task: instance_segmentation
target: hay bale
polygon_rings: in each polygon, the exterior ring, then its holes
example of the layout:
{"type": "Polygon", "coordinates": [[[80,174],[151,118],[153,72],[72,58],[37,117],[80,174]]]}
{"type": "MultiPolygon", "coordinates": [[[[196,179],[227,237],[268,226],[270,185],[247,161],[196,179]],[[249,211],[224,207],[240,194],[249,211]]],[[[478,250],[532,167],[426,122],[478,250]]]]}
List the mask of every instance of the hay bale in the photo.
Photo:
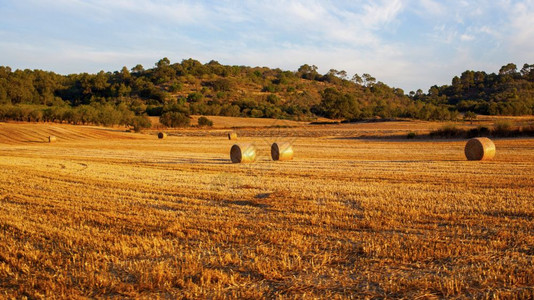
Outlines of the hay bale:
{"type": "Polygon", "coordinates": [[[293,154],[294,154],[292,146],[289,142],[276,142],[272,144],[271,149],[271,156],[274,161],[278,161],[291,160],[293,159],[293,154]]]}
{"type": "Polygon", "coordinates": [[[256,148],[254,144],[235,144],[231,147],[230,156],[232,163],[250,163],[255,161],[256,157],[256,148]]]}
{"type": "Polygon", "coordinates": [[[49,143],[56,142],[57,140],[58,139],[54,136],[49,136],[48,139],[49,143]]]}
{"type": "Polygon", "coordinates": [[[159,132],[158,134],[158,138],[161,139],[165,139],[167,136],[167,134],[163,132],[159,132]]]}
{"type": "Polygon", "coordinates": [[[469,140],[466,144],[464,149],[465,155],[468,160],[491,160],[495,156],[496,150],[494,143],[488,138],[484,137],[474,138],[469,140]]]}
{"type": "Polygon", "coordinates": [[[232,133],[228,133],[228,139],[231,140],[237,140],[237,133],[235,132],[230,132],[232,133]]]}

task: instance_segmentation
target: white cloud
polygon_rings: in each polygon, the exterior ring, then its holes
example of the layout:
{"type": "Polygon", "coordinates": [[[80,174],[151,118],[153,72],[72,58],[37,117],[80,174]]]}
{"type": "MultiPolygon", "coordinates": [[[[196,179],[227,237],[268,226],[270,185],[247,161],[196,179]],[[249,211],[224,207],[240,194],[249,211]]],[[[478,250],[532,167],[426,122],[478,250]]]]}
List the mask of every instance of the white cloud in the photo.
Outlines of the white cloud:
{"type": "Polygon", "coordinates": [[[415,5],[421,7],[418,9],[416,9],[417,14],[421,16],[430,17],[441,16],[446,15],[447,11],[447,8],[441,3],[437,1],[431,0],[419,0],[419,5],[415,5]]]}
{"type": "Polygon", "coordinates": [[[140,63],[149,68],[164,55],[175,61],[190,57],[206,62],[213,59],[230,64],[267,66],[295,70],[303,63],[316,64],[322,73],[331,68],[344,69],[349,73],[369,73],[387,84],[409,89],[426,88],[433,84],[449,84],[451,78],[467,69],[496,68],[511,61],[519,63],[528,62],[534,50],[534,1],[484,0],[441,1],[433,0],[275,0],[271,1],[203,0],[196,1],[148,0],[32,0],[24,1],[5,0],[18,7],[20,16],[7,16],[0,24],[4,31],[11,27],[16,29],[12,34],[0,36],[0,64],[24,66],[30,68],[45,66],[54,70],[65,69],[87,71],[98,69],[113,70],[124,65],[130,66],[140,63]],[[58,20],[55,24],[71,24],[63,28],[47,27],[47,18],[58,20]],[[39,23],[31,24],[34,15],[39,23]]]}
{"type": "Polygon", "coordinates": [[[4,49],[0,65],[5,65],[3,61],[10,62],[5,64],[20,69],[40,69],[57,72],[63,74],[88,72],[92,74],[101,70],[108,71],[114,71],[119,70],[124,66],[132,67],[139,63],[144,64],[146,68],[153,66],[156,60],[166,56],[160,51],[148,51],[144,49],[141,51],[133,51],[127,52],[102,49],[102,50],[87,46],[57,41],[55,48],[43,48],[43,46],[38,44],[15,42],[6,42],[0,42],[0,49],[4,49]]]}
{"type": "Polygon", "coordinates": [[[498,37],[498,32],[492,28],[491,28],[488,26],[485,25],[481,27],[478,30],[479,33],[483,33],[491,36],[498,37]]]}
{"type": "Polygon", "coordinates": [[[205,21],[208,17],[210,11],[204,5],[195,2],[189,3],[182,1],[164,1],[160,2],[135,0],[136,1],[129,0],[109,1],[99,0],[95,2],[102,7],[106,7],[111,10],[131,12],[149,17],[156,18],[157,22],[164,20],[171,23],[186,24],[198,24],[205,21]]]}
{"type": "MultiPolygon", "coordinates": [[[[506,39],[510,52],[515,54],[525,60],[528,59],[532,60],[532,53],[534,53],[534,1],[525,1],[515,4],[509,11],[509,19],[510,25],[506,39]]],[[[524,63],[532,63],[532,61],[528,62],[524,60],[524,63]]]]}
{"type": "Polygon", "coordinates": [[[441,24],[441,25],[434,27],[432,33],[429,34],[429,41],[435,43],[452,45],[456,41],[458,34],[455,28],[448,26],[444,24],[441,24]]]}
{"type": "Polygon", "coordinates": [[[165,0],[161,1],[147,0],[116,0],[112,1],[102,0],[30,0],[30,3],[21,2],[17,4],[28,9],[36,9],[48,13],[56,14],[60,13],[64,16],[76,17],[80,18],[79,21],[95,20],[99,22],[115,22],[117,17],[138,18],[154,18],[153,23],[158,23],[162,21],[181,24],[193,24],[205,20],[208,9],[201,4],[193,1],[189,2],[185,1],[169,1],[165,0]]]}
{"type": "Polygon", "coordinates": [[[362,16],[363,21],[363,25],[369,28],[377,29],[384,25],[392,22],[396,19],[398,15],[403,9],[403,3],[399,0],[385,0],[376,2],[374,1],[364,5],[364,13],[362,16]]]}
{"type": "Polygon", "coordinates": [[[471,41],[475,39],[476,38],[472,35],[467,34],[463,34],[460,36],[460,40],[465,41],[471,41]]]}
{"type": "Polygon", "coordinates": [[[315,2],[311,1],[307,3],[303,3],[295,1],[290,3],[288,8],[286,8],[289,12],[302,21],[320,21],[321,17],[325,16],[326,12],[324,7],[319,4],[315,2]]]}

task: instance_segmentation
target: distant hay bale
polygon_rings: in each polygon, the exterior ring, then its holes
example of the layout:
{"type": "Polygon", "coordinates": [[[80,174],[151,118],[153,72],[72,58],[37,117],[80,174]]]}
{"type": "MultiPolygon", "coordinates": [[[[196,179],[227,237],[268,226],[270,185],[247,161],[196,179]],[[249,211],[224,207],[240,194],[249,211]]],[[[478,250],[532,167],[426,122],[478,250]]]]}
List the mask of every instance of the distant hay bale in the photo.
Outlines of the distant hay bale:
{"type": "Polygon", "coordinates": [[[254,144],[235,144],[231,147],[230,156],[232,163],[251,163],[255,161],[256,157],[256,148],[254,144]]]}
{"type": "Polygon", "coordinates": [[[274,161],[279,161],[292,160],[294,152],[291,144],[287,142],[276,142],[272,144],[271,149],[271,156],[274,161]]]}
{"type": "Polygon", "coordinates": [[[158,138],[161,139],[165,139],[167,137],[167,133],[161,132],[158,133],[158,138]]]}
{"type": "Polygon", "coordinates": [[[465,155],[468,160],[491,160],[495,156],[496,150],[494,143],[488,138],[484,137],[474,138],[469,140],[466,144],[464,149],[465,155]]]}
{"type": "Polygon", "coordinates": [[[231,140],[237,140],[237,133],[235,132],[230,132],[232,133],[228,133],[228,139],[231,140]]]}
{"type": "Polygon", "coordinates": [[[58,139],[54,136],[49,136],[48,139],[49,143],[56,142],[57,140],[58,139]]]}

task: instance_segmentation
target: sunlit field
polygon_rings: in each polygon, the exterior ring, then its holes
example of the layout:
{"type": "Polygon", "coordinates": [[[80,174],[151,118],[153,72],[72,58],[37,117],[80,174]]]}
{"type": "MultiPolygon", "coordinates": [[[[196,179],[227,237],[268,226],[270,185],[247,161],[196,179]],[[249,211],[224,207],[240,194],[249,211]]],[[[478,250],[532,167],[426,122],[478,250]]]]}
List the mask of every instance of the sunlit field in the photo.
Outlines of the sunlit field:
{"type": "Polygon", "coordinates": [[[0,298],[82,298],[86,297],[181,298],[406,298],[413,299],[451,298],[526,299],[534,297],[534,139],[494,139],[498,154],[492,161],[467,161],[463,153],[466,140],[405,139],[406,131],[421,132],[440,127],[441,123],[409,122],[303,126],[280,122],[260,128],[238,129],[239,139],[232,142],[225,137],[227,129],[172,131],[166,139],[159,139],[152,133],[127,133],[122,130],[79,126],[0,123],[0,298]],[[254,164],[232,164],[229,155],[230,147],[237,142],[254,142],[260,153],[254,164]],[[293,161],[274,162],[270,158],[270,143],[279,140],[292,141],[295,156],[293,161]],[[57,143],[46,143],[48,135],[57,135],[57,143]]]}

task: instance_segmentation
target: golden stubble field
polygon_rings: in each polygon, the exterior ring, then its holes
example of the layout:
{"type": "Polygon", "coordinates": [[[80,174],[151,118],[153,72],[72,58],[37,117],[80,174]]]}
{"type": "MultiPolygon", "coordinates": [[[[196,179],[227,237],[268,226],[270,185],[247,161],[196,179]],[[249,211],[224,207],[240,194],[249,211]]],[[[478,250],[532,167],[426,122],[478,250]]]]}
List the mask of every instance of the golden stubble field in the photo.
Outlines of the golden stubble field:
{"type": "MultiPolygon", "coordinates": [[[[238,142],[255,142],[260,152],[259,160],[253,164],[230,164],[229,149],[234,142],[212,132],[197,136],[172,136],[160,141],[154,135],[127,133],[109,129],[60,125],[4,124],[0,125],[0,298],[213,298],[475,298],[524,299],[534,297],[534,139],[496,139],[497,155],[493,161],[479,162],[465,161],[463,140],[354,139],[350,133],[371,128],[348,127],[334,135],[331,127],[305,127],[243,131],[238,142]],[[268,156],[269,144],[279,136],[293,136],[295,155],[294,161],[272,162],[268,156]],[[52,134],[58,137],[58,143],[44,143],[46,136],[52,134]]],[[[382,130],[404,130],[404,122],[382,130]]],[[[430,124],[414,123],[410,127],[423,128],[430,124]]]]}

